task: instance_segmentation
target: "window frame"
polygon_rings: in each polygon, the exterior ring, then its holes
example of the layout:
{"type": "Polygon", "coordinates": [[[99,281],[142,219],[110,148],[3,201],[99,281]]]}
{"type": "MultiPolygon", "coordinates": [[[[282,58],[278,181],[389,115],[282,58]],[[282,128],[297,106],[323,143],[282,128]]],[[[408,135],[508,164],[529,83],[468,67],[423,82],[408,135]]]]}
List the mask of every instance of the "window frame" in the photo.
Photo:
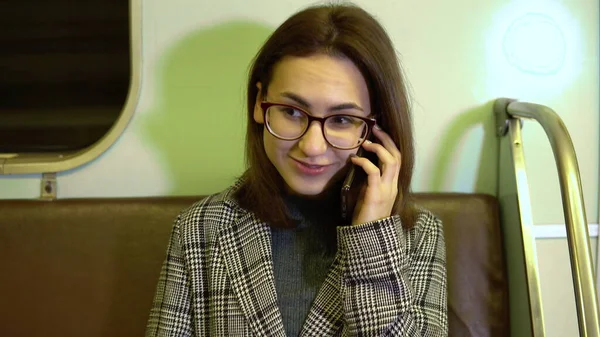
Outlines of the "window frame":
{"type": "Polygon", "coordinates": [[[86,164],[94,160],[111,147],[119,138],[126,129],[136,110],[141,90],[141,74],[142,66],[141,62],[142,44],[142,0],[129,0],[130,37],[130,83],[126,100],[119,117],[108,132],[94,144],[79,150],[61,153],[0,153],[0,175],[55,173],[72,169],[86,164]]]}

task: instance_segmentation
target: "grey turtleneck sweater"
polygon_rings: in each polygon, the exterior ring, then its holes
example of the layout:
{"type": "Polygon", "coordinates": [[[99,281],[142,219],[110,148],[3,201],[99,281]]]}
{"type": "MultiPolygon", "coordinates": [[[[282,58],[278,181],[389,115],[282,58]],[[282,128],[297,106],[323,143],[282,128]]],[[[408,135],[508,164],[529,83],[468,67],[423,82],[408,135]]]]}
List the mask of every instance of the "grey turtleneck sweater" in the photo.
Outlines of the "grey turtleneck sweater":
{"type": "Polygon", "coordinates": [[[286,202],[290,216],[295,222],[297,227],[289,229],[272,229],[272,248],[275,283],[279,307],[281,312],[285,331],[287,336],[298,336],[312,304],[324,280],[333,261],[335,250],[335,235],[336,219],[330,215],[328,220],[325,214],[338,214],[328,206],[338,207],[329,203],[303,199],[296,197],[287,197],[286,202]]]}

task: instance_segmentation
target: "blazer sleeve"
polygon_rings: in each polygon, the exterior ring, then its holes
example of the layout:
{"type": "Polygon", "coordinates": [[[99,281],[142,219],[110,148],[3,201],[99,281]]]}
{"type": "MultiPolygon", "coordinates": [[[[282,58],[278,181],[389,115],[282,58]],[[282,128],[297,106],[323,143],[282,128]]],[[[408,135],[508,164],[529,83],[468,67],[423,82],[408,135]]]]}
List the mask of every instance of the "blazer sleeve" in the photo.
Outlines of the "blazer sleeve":
{"type": "Polygon", "coordinates": [[[192,336],[193,332],[190,290],[190,280],[183,254],[181,240],[181,236],[180,217],[175,222],[171,235],[167,250],[167,255],[162,267],[146,330],[146,337],[187,336],[192,336]]]}
{"type": "Polygon", "coordinates": [[[428,212],[417,220],[413,234],[408,235],[400,226],[400,218],[395,216],[362,225],[338,228],[338,248],[344,264],[341,286],[341,297],[344,318],[343,335],[354,336],[448,336],[447,311],[447,300],[445,258],[445,245],[441,221],[428,212]]]}

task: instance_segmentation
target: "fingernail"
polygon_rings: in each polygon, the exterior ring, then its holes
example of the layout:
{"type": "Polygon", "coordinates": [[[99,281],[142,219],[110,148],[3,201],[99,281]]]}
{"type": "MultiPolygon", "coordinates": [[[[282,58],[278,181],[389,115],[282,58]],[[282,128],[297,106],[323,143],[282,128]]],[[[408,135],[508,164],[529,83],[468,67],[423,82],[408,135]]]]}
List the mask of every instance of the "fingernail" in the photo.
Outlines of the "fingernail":
{"type": "Polygon", "coordinates": [[[355,158],[359,156],[357,155],[353,153],[348,156],[351,158],[355,158]]]}
{"type": "Polygon", "coordinates": [[[370,144],[373,142],[371,141],[367,139],[367,141],[366,139],[364,143],[369,144],[370,144]]]}
{"type": "Polygon", "coordinates": [[[378,130],[382,130],[382,128],[377,124],[375,124],[374,128],[378,130]]]}

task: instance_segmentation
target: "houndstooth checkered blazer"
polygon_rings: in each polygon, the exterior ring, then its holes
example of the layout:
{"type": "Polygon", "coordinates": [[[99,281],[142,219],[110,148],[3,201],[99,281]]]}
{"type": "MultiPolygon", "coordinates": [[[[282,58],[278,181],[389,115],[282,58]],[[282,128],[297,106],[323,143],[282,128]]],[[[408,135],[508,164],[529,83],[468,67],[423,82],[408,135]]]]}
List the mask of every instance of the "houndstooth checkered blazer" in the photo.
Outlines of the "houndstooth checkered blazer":
{"type": "MultiPolygon", "coordinates": [[[[257,220],[253,213],[241,208],[231,196],[232,188],[222,193],[208,197],[181,213],[175,222],[148,323],[146,336],[285,336],[281,315],[278,310],[272,263],[270,229],[268,225],[257,220]]],[[[337,228],[338,251],[330,271],[313,304],[301,332],[301,336],[447,336],[445,248],[441,222],[427,211],[421,211],[414,227],[410,230],[403,229],[397,216],[361,225],[337,228]]]]}

